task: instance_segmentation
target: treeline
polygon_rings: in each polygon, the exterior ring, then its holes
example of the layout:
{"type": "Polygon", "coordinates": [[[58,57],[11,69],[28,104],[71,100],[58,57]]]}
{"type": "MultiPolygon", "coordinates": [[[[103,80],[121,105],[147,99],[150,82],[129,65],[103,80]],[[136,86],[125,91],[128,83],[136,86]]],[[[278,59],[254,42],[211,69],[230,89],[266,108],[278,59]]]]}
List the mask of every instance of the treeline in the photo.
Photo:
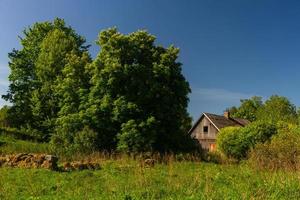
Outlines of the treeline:
{"type": "Polygon", "coordinates": [[[25,132],[40,141],[49,142],[57,151],[72,152],[78,151],[85,152],[100,150],[133,152],[154,151],[184,151],[193,147],[190,138],[186,135],[191,123],[191,119],[187,113],[188,95],[190,91],[190,87],[181,72],[181,64],[177,60],[179,49],[172,46],[166,48],[155,44],[155,37],[145,31],[137,31],[127,35],[119,33],[115,27],[101,31],[96,42],[100,47],[100,51],[94,60],[88,52],[89,47],[84,37],[79,35],[61,19],[56,19],[52,22],[46,22],[36,23],[23,31],[23,36],[20,37],[21,49],[14,49],[9,55],[9,65],[11,72],[9,76],[10,83],[8,93],[2,97],[11,103],[11,107],[5,107],[3,112],[7,119],[5,123],[25,132]]]}
{"type": "Polygon", "coordinates": [[[225,110],[229,111],[232,115],[234,117],[246,119],[252,122],[255,121],[268,121],[275,122],[282,121],[295,124],[299,122],[299,117],[298,113],[300,114],[299,109],[297,113],[297,107],[292,103],[286,97],[275,95],[270,96],[265,102],[262,101],[262,97],[254,96],[249,99],[242,99],[239,107],[232,107],[225,110]]]}
{"type": "Polygon", "coordinates": [[[300,169],[300,129],[299,112],[296,107],[285,97],[274,95],[264,102],[263,102],[261,97],[255,96],[249,99],[241,100],[241,105],[238,107],[232,107],[227,110],[232,112],[233,116],[247,119],[252,122],[245,127],[229,127],[222,129],[219,133],[217,140],[217,147],[220,152],[228,158],[238,160],[238,161],[248,159],[248,162],[255,167],[274,170],[281,169],[291,169],[296,170],[300,169]]]}

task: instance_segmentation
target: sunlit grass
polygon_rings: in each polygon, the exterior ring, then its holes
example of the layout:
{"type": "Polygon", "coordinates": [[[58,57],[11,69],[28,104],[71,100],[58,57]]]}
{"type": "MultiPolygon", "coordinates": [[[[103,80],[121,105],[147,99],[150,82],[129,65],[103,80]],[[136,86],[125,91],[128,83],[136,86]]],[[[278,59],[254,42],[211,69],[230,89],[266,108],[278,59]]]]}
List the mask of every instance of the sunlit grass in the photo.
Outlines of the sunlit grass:
{"type": "Polygon", "coordinates": [[[19,140],[12,137],[6,136],[1,136],[0,134],[0,154],[4,154],[21,153],[46,153],[50,152],[50,149],[48,144],[46,143],[38,143],[29,141],[19,140]]]}
{"type": "MultiPolygon", "coordinates": [[[[41,169],[0,168],[0,199],[117,199],[193,199],[197,200],[202,199],[259,199],[263,200],[268,199],[300,199],[300,172],[276,171],[278,172],[259,171],[251,169],[247,164],[233,165],[220,165],[196,161],[176,161],[175,155],[167,155],[153,167],[148,167],[142,164],[143,159],[140,157],[133,158],[132,156],[124,155],[113,155],[102,152],[86,156],[82,155],[77,155],[73,157],[60,157],[60,165],[66,160],[86,160],[100,163],[102,169],[94,171],[89,170],[68,172],[58,172],[41,169]]],[[[43,144],[20,140],[16,140],[12,138],[0,136],[1,145],[0,148],[0,153],[4,154],[25,152],[30,153],[49,152],[49,148],[47,144],[43,144]]]]}
{"type": "Polygon", "coordinates": [[[107,160],[102,162],[102,169],[95,171],[57,172],[39,169],[22,169],[0,168],[0,199],[28,199],[32,198],[49,199],[300,199],[300,184],[299,173],[279,172],[274,173],[253,171],[246,166],[231,165],[220,165],[204,163],[184,162],[174,162],[167,164],[158,164],[153,168],[149,168],[141,167],[138,161],[125,162],[121,159],[116,160],[107,160]]]}

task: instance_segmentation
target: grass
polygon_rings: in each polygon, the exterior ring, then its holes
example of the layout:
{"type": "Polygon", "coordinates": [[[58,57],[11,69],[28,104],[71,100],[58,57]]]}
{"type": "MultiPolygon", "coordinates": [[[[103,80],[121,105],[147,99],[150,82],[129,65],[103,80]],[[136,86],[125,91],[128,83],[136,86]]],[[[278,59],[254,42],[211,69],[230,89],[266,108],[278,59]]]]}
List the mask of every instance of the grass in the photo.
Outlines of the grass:
{"type": "Polygon", "coordinates": [[[287,172],[260,172],[252,170],[245,165],[221,165],[205,163],[183,162],[174,162],[167,164],[159,164],[152,168],[141,168],[137,161],[125,159],[118,160],[107,160],[103,161],[101,170],[94,171],[56,172],[40,169],[22,169],[0,168],[0,199],[128,199],[237,199],[300,199],[300,174],[295,172],[291,173],[287,172]]]}
{"type": "Polygon", "coordinates": [[[50,149],[48,144],[44,143],[38,143],[29,141],[21,140],[15,138],[11,136],[8,136],[0,135],[0,155],[3,154],[22,153],[46,153],[50,152],[50,149]]]}
{"type": "MultiPolygon", "coordinates": [[[[170,159],[167,164],[157,164],[152,168],[142,167],[139,161],[126,156],[120,157],[114,159],[109,157],[104,158],[99,155],[95,155],[89,158],[101,162],[102,170],[90,171],[89,170],[68,172],[55,172],[42,169],[32,169],[0,168],[0,199],[92,199],[120,199],[124,200],[139,199],[193,199],[197,200],[206,199],[277,199],[300,199],[300,172],[276,171],[278,172],[256,171],[250,168],[247,164],[233,165],[219,165],[210,163],[183,161],[181,162],[170,159]]],[[[0,136],[0,152],[4,153],[17,152],[40,152],[48,150],[48,145],[22,141],[7,137],[0,136]]]]}

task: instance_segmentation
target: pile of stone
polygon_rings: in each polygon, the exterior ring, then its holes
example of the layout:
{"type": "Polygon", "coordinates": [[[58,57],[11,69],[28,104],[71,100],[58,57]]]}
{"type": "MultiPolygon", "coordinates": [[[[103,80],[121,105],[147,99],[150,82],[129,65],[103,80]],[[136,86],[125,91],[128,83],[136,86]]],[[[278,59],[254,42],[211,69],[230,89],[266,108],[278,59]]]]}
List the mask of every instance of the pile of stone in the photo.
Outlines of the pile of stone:
{"type": "Polygon", "coordinates": [[[65,171],[83,170],[87,169],[90,170],[96,170],[100,169],[100,167],[99,163],[88,162],[84,162],[77,161],[73,162],[67,162],[63,163],[62,170],[65,171]]]}
{"type": "Polygon", "coordinates": [[[26,168],[43,168],[53,170],[57,170],[58,168],[58,164],[57,166],[58,159],[56,156],[44,154],[35,154],[19,153],[21,154],[17,154],[2,156],[0,156],[0,167],[3,166],[13,167],[26,168]]]}

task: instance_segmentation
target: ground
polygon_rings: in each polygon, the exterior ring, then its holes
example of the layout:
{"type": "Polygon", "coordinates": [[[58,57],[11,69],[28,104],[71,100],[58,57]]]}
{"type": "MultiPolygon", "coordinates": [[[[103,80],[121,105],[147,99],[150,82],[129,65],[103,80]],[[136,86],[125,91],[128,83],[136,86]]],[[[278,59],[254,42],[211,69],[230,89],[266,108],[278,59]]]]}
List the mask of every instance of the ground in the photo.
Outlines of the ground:
{"type": "Polygon", "coordinates": [[[56,172],[39,169],[22,169],[0,168],[0,199],[277,199],[300,199],[300,174],[293,172],[257,172],[243,165],[233,165],[229,166],[206,163],[180,162],[175,162],[168,164],[159,164],[152,168],[142,168],[139,164],[134,161],[124,160],[105,161],[101,170],[91,171],[87,170],[72,172],[56,172]]]}
{"type": "MultiPolygon", "coordinates": [[[[157,164],[153,167],[144,167],[141,162],[125,156],[117,159],[106,158],[99,159],[102,169],[93,171],[89,170],[66,172],[56,172],[43,169],[32,169],[0,168],[0,199],[93,199],[124,199],[128,200],[133,199],[193,199],[197,200],[202,199],[276,199],[300,199],[300,172],[287,172],[280,171],[276,172],[258,171],[249,167],[245,162],[238,165],[224,165],[202,162],[180,161],[175,161],[171,159],[167,164],[157,164]]],[[[13,141],[2,137],[2,143],[5,139],[7,144],[0,147],[0,152],[9,152],[28,151],[32,145],[36,152],[48,149],[45,145],[41,147],[37,144],[32,143],[28,144],[23,141],[13,141]],[[26,147],[17,147],[21,144],[26,147]]]]}

